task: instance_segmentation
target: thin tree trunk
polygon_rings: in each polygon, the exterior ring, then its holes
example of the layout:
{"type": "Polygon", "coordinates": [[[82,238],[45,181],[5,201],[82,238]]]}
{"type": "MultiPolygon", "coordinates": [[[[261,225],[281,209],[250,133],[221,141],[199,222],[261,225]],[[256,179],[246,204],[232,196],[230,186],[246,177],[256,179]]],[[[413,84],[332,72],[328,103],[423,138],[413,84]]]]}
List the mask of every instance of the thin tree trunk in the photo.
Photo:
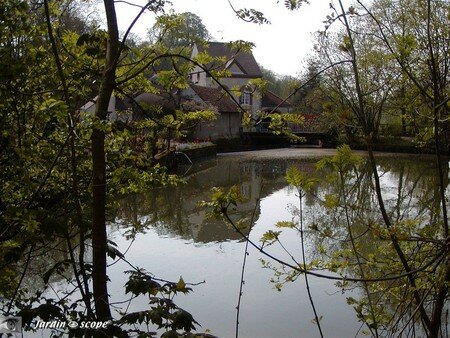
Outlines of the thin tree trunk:
{"type": "MultiPolygon", "coordinates": [[[[427,34],[429,57],[429,66],[433,84],[433,121],[434,131],[435,157],[437,169],[442,213],[443,221],[442,234],[445,239],[447,249],[449,242],[449,228],[447,212],[447,205],[445,193],[446,187],[444,181],[443,165],[441,155],[441,151],[440,147],[441,143],[439,118],[441,118],[442,105],[443,99],[442,90],[440,86],[440,80],[441,76],[433,47],[431,31],[431,21],[432,11],[431,0],[427,0],[427,34]]],[[[441,327],[443,310],[448,293],[448,284],[450,280],[450,259],[446,258],[445,272],[439,290],[436,295],[431,321],[430,338],[438,338],[441,327]]],[[[448,255],[448,250],[445,251],[448,255]]]]}
{"type": "MultiPolygon", "coordinates": [[[[107,284],[107,261],[106,257],[107,245],[106,220],[106,183],[105,132],[94,126],[91,140],[92,144],[93,176],[93,212],[92,235],[93,257],[93,290],[96,313],[98,320],[107,320],[112,317],[109,304],[107,284]]],[[[106,119],[110,99],[115,86],[115,73],[118,56],[119,44],[119,38],[115,8],[113,0],[104,0],[105,11],[107,20],[108,36],[105,68],[102,75],[102,79],[96,106],[95,116],[100,121],[105,121],[106,119]]]]}
{"type": "MultiPolygon", "coordinates": [[[[85,231],[82,218],[82,211],[80,199],[77,168],[77,154],[75,144],[75,131],[76,115],[69,107],[69,114],[67,118],[68,122],[68,127],[70,150],[70,166],[72,178],[72,193],[74,198],[76,215],[76,224],[80,231],[80,248],[84,248],[84,235],[85,231]]],[[[62,87],[65,102],[70,107],[70,95],[60,56],[54,36],[50,18],[50,13],[48,1],[44,0],[44,7],[49,38],[62,87]]],[[[71,247],[70,236],[68,235],[67,239],[75,277],[87,309],[88,316],[91,318],[93,315],[89,294],[89,288],[87,276],[84,269],[84,251],[82,251],[79,259],[80,267],[80,271],[78,271],[71,247]],[[78,275],[81,274],[83,279],[83,285],[81,282],[78,275]]]]}

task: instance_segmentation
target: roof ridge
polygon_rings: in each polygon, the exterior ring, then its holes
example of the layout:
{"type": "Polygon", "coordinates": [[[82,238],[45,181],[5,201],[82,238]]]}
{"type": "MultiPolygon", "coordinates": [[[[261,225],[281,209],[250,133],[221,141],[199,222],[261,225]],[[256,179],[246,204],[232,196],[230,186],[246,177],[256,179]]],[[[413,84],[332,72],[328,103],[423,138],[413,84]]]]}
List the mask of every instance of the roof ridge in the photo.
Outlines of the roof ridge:
{"type": "Polygon", "coordinates": [[[284,99],[280,96],[276,94],[272,91],[268,89],[265,91],[268,92],[276,97],[281,100],[285,102],[289,102],[288,101],[284,99]]]}
{"type": "Polygon", "coordinates": [[[232,57],[227,63],[227,64],[226,68],[228,69],[234,64],[232,63],[236,63],[236,64],[240,70],[241,70],[243,74],[248,74],[248,73],[241,64],[236,58],[237,57],[232,57]]]}

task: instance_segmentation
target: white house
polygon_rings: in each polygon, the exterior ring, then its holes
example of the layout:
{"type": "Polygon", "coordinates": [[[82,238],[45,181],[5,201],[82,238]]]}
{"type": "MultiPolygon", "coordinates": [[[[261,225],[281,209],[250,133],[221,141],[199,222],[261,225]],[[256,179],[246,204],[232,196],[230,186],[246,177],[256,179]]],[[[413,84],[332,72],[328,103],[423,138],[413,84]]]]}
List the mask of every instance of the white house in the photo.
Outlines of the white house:
{"type": "Polygon", "coordinates": [[[274,93],[266,91],[262,94],[258,93],[251,84],[251,80],[262,78],[262,72],[252,53],[245,52],[231,47],[229,43],[215,42],[210,42],[205,45],[194,44],[190,58],[195,58],[199,53],[206,52],[212,57],[224,59],[224,62],[214,61],[205,65],[195,67],[188,77],[193,85],[191,87],[201,99],[206,100],[211,103],[220,98],[219,111],[220,115],[216,121],[202,123],[197,130],[197,135],[201,138],[211,135],[211,139],[224,138],[234,138],[239,137],[241,129],[241,122],[243,110],[251,112],[253,117],[257,117],[259,112],[276,111],[285,112],[290,110],[290,104],[284,101],[274,93]],[[213,79],[210,72],[220,70],[228,70],[228,76],[213,79]],[[231,101],[226,106],[233,109],[222,109],[224,100],[231,101]],[[229,93],[233,95],[231,99],[229,93]],[[228,90],[227,94],[224,89],[228,90]]]}
{"type": "MultiPolygon", "coordinates": [[[[224,62],[215,61],[209,64],[195,67],[189,75],[190,88],[184,89],[176,101],[182,102],[187,100],[191,100],[213,106],[217,108],[218,115],[216,121],[206,121],[199,124],[194,133],[194,138],[214,140],[240,138],[242,131],[242,116],[244,111],[250,111],[255,118],[259,112],[270,111],[286,112],[290,110],[290,105],[275,94],[269,91],[259,94],[248,81],[262,78],[261,70],[252,53],[245,52],[231,48],[229,43],[211,42],[205,45],[194,44],[191,55],[192,59],[201,52],[206,52],[213,57],[225,60],[224,62]],[[216,70],[227,70],[231,76],[218,78],[219,83],[212,78],[210,72],[216,70]]],[[[144,118],[133,106],[132,100],[126,100],[118,99],[113,96],[110,101],[108,111],[110,120],[121,120],[125,122],[137,119],[144,118]],[[123,114],[119,113],[128,109],[127,113],[123,114]]],[[[175,109],[175,105],[162,94],[138,93],[134,98],[134,102],[142,102],[162,105],[166,109],[175,109]]],[[[95,98],[79,109],[83,111],[95,112],[95,98]]]]}

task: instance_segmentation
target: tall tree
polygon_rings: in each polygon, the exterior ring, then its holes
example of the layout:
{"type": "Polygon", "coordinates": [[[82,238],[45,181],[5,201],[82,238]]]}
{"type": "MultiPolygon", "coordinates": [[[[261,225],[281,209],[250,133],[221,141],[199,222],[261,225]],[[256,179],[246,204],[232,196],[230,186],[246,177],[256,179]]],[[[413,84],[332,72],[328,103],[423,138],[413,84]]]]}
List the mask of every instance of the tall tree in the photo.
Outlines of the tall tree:
{"type": "MultiPolygon", "coordinates": [[[[93,292],[97,318],[100,320],[106,320],[110,319],[111,315],[109,304],[109,298],[107,286],[107,264],[106,259],[107,245],[106,222],[106,187],[107,183],[106,170],[105,145],[105,131],[95,126],[92,133],[92,141],[93,185],[92,189],[93,193],[92,205],[93,209],[92,232],[93,260],[93,292]]],[[[108,112],[108,108],[112,93],[115,88],[116,74],[116,68],[118,64],[120,53],[120,47],[119,34],[114,0],[105,0],[104,5],[107,22],[107,31],[108,33],[106,51],[105,65],[102,73],[100,87],[96,104],[95,116],[100,123],[106,120],[108,112]]]]}
{"type": "MultiPolygon", "coordinates": [[[[321,71],[330,70],[330,74],[325,74],[324,81],[328,81],[330,88],[334,88],[335,101],[348,115],[367,148],[375,196],[378,206],[376,222],[380,224],[393,251],[386,263],[392,262],[392,277],[400,286],[382,283],[382,278],[365,279],[366,270],[355,282],[363,282],[368,298],[358,305],[370,314],[370,320],[365,323],[374,330],[373,335],[378,336],[377,328],[379,312],[370,304],[372,292],[393,292],[402,298],[402,304],[414,304],[414,312],[409,319],[403,317],[408,314],[402,311],[398,320],[407,322],[400,332],[401,334],[409,324],[415,328],[412,322],[417,315],[423,329],[428,337],[439,337],[445,328],[443,321],[446,315],[444,310],[448,297],[448,288],[450,277],[450,264],[446,191],[448,181],[441,157],[442,143],[447,147],[446,133],[448,93],[448,27],[444,13],[448,13],[448,1],[415,0],[394,2],[399,5],[391,8],[391,2],[384,2],[380,9],[384,12],[391,14],[406,5],[412,6],[416,15],[411,16],[412,35],[406,34],[404,29],[390,30],[391,25],[403,24],[405,20],[387,19],[372,8],[373,2],[357,0],[358,7],[344,5],[344,1],[339,0],[331,4],[332,14],[328,17],[325,38],[321,47],[324,64],[321,71]],[[440,204],[438,225],[432,221],[427,225],[431,231],[413,243],[396,230],[400,225],[387,210],[387,202],[382,192],[382,182],[377,161],[373,150],[382,117],[386,109],[386,103],[392,96],[396,85],[405,86],[405,77],[421,98],[419,103],[428,117],[429,132],[435,149],[436,171],[440,204]],[[329,28],[336,23],[341,23],[343,28],[333,31],[329,28]],[[428,247],[429,242],[440,243],[435,246],[428,247]],[[332,31],[334,39],[329,39],[332,31]]],[[[356,259],[356,266],[364,268],[365,260],[360,251],[351,258],[356,259]]],[[[283,266],[305,274],[314,273],[282,261],[283,266]]],[[[268,232],[263,239],[277,242],[279,232],[268,232]]],[[[304,1],[285,1],[286,6],[291,9],[297,9],[304,1]]],[[[347,154],[340,159],[336,158],[340,164],[350,159],[351,155],[347,154]]],[[[352,229],[348,226],[348,234],[352,242],[352,229]]],[[[367,231],[371,232],[375,229],[369,225],[367,231]]],[[[357,246],[353,246],[353,251],[358,250],[357,246]]],[[[342,147],[338,154],[342,155],[342,147]]]]}
{"type": "Polygon", "coordinates": [[[148,36],[151,43],[155,43],[159,42],[171,49],[181,47],[191,47],[196,42],[200,42],[210,40],[212,37],[199,16],[190,12],[183,12],[185,13],[177,14],[165,15],[158,18],[157,22],[148,30],[148,36]]]}
{"type": "MultiPolygon", "coordinates": [[[[347,82],[338,88],[350,87],[348,103],[351,108],[356,121],[367,144],[368,151],[379,209],[385,227],[391,232],[395,224],[386,210],[386,204],[381,191],[381,184],[373,149],[374,136],[376,136],[378,115],[384,111],[380,104],[374,113],[372,104],[376,101],[370,99],[381,90],[382,98],[390,94],[390,80],[396,69],[404,72],[429,103],[429,110],[434,128],[434,140],[436,152],[436,175],[439,185],[441,204],[441,215],[440,230],[432,235],[433,240],[448,242],[447,208],[444,193],[445,188],[440,149],[441,139],[441,123],[447,100],[444,93],[447,82],[446,72],[448,68],[445,53],[449,43],[441,40],[441,35],[446,36],[447,26],[441,26],[442,17],[438,14],[441,10],[446,11],[447,3],[426,1],[410,2],[418,11],[419,17],[423,18],[422,25],[416,26],[414,38],[398,33],[405,30],[397,30],[393,35],[389,24],[395,24],[399,21],[383,20],[361,1],[357,1],[366,15],[362,16],[355,7],[345,8],[343,2],[339,0],[336,7],[331,6],[335,11],[335,16],[329,17],[329,23],[342,22],[344,30],[339,48],[347,54],[349,67],[346,73],[349,77],[347,82]],[[427,65],[421,67],[405,61],[405,55],[412,57],[414,53],[410,43],[415,40],[419,46],[422,44],[427,65]],[[392,67],[385,78],[377,76],[385,71],[378,60],[396,61],[397,68],[392,67]],[[369,40],[368,35],[376,39],[369,50],[362,49],[358,41],[358,36],[364,36],[364,46],[369,40]],[[361,18],[369,18],[373,22],[362,21],[363,27],[352,21],[352,17],[361,18]],[[373,50],[382,52],[378,58],[366,59],[373,50]],[[371,75],[376,86],[372,88],[365,79],[366,75],[371,75]],[[383,54],[389,58],[382,58],[383,54]]],[[[439,271],[439,281],[436,286],[430,279],[426,284],[427,274],[420,277],[413,273],[415,262],[410,259],[411,248],[403,243],[397,234],[390,233],[389,238],[397,256],[398,261],[405,272],[409,287],[405,288],[414,302],[424,327],[430,337],[438,337],[442,326],[443,306],[448,294],[448,281],[450,277],[450,261],[447,251],[433,253],[442,260],[436,271],[439,271]],[[418,288],[424,288],[433,293],[432,297],[419,291],[418,288]],[[425,306],[428,301],[433,301],[432,310],[425,306]]],[[[395,7],[386,6],[385,2],[381,10],[390,13],[395,7]]],[[[406,4],[401,1],[400,6],[406,4]]],[[[414,19],[417,24],[416,15],[414,19]]]]}

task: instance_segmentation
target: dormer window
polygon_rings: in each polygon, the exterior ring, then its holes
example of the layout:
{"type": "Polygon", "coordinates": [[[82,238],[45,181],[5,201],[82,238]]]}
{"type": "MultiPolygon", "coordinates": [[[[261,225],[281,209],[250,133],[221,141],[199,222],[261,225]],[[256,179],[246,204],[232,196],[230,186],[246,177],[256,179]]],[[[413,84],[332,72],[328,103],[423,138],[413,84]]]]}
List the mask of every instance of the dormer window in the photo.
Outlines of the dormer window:
{"type": "Polygon", "coordinates": [[[240,104],[245,105],[251,105],[252,103],[252,94],[248,89],[244,89],[241,94],[240,99],[240,104]]]}

